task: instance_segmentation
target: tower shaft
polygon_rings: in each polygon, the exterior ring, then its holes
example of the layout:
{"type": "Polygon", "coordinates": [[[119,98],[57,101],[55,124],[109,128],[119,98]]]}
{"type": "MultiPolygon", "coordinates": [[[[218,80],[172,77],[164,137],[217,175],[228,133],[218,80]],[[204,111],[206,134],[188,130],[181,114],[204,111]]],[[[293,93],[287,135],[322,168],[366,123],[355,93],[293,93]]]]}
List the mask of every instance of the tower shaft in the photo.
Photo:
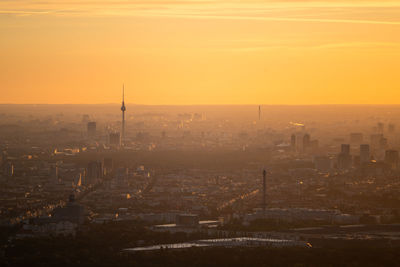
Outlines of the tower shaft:
{"type": "Polygon", "coordinates": [[[263,170],[263,202],[262,204],[263,208],[264,213],[266,209],[266,188],[267,190],[266,185],[266,170],[263,170]]]}
{"type": "Polygon", "coordinates": [[[125,145],[124,144],[125,138],[125,111],[122,111],[122,122],[121,137],[121,146],[125,145]]]}
{"type": "Polygon", "coordinates": [[[125,114],[126,108],[124,102],[124,86],[123,84],[123,88],[122,103],[121,109],[122,113],[122,120],[120,142],[120,146],[123,147],[125,143],[125,114]]]}

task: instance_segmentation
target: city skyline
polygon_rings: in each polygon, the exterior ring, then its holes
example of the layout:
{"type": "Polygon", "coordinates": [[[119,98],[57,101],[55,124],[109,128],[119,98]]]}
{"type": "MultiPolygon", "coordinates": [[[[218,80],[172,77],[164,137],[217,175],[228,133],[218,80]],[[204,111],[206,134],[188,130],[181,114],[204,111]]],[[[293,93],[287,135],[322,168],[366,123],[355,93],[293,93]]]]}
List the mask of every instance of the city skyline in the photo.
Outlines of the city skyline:
{"type": "Polygon", "coordinates": [[[400,258],[400,75],[400,0],[84,0],[0,0],[0,266],[195,266],[397,266],[400,258]]]}

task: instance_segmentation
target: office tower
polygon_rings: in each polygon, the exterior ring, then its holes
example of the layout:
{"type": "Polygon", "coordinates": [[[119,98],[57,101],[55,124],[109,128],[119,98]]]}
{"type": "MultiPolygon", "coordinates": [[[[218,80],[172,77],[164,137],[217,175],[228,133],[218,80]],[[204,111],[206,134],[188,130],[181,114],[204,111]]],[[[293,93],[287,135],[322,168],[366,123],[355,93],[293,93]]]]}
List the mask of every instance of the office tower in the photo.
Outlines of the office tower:
{"type": "Polygon", "coordinates": [[[361,133],[351,133],[350,136],[350,143],[353,144],[361,144],[363,141],[363,134],[361,133]]]}
{"type": "Polygon", "coordinates": [[[110,133],[109,136],[109,144],[112,145],[116,146],[120,145],[120,133],[118,132],[114,133],[110,133]]]}
{"type": "Polygon", "coordinates": [[[350,154],[350,145],[348,144],[342,144],[341,147],[341,152],[338,156],[338,168],[344,170],[351,168],[352,162],[352,158],[350,154]]]}
{"type": "Polygon", "coordinates": [[[366,163],[370,161],[370,146],[367,144],[361,144],[360,147],[360,162],[361,164],[366,163]]]}
{"type": "Polygon", "coordinates": [[[342,144],[341,147],[341,153],[344,154],[349,155],[350,153],[350,145],[348,144],[342,144]]]}
{"type": "Polygon", "coordinates": [[[308,150],[310,146],[310,136],[309,134],[305,134],[303,137],[303,150],[304,152],[308,150]]]}
{"type": "Polygon", "coordinates": [[[391,168],[389,169],[395,170],[398,168],[399,160],[399,152],[396,150],[387,150],[385,153],[385,158],[384,160],[386,164],[391,168]]]}
{"type": "Polygon", "coordinates": [[[123,88],[122,103],[121,109],[122,113],[122,124],[121,133],[120,146],[123,147],[125,142],[125,114],[126,108],[124,102],[124,86],[123,84],[123,88]]]}
{"type": "Polygon", "coordinates": [[[264,213],[266,209],[266,173],[267,175],[265,168],[263,171],[263,209],[264,213]]]}
{"type": "Polygon", "coordinates": [[[87,125],[87,131],[88,137],[92,137],[91,138],[96,136],[96,122],[95,122],[91,121],[93,122],[88,122],[87,125]]]}
{"type": "Polygon", "coordinates": [[[86,176],[86,182],[89,184],[93,184],[97,183],[98,179],[102,178],[103,176],[103,171],[102,162],[97,161],[93,161],[88,164],[86,176]]]}
{"type": "Polygon", "coordinates": [[[296,136],[297,135],[293,134],[291,136],[291,147],[294,152],[296,149],[296,136]]]}
{"type": "Polygon", "coordinates": [[[104,158],[103,161],[103,174],[106,176],[112,173],[113,169],[113,159],[111,158],[104,158]]]}
{"type": "Polygon", "coordinates": [[[259,117],[259,120],[261,120],[261,106],[259,106],[259,113],[258,111],[259,115],[258,113],[259,117]]]}

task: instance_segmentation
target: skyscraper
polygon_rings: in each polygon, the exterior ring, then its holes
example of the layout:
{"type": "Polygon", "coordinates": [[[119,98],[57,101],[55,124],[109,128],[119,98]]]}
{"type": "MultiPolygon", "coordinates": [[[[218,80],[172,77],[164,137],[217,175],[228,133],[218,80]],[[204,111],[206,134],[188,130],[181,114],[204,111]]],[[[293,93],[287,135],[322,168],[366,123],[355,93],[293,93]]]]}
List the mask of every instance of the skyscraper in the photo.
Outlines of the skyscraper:
{"type": "Polygon", "coordinates": [[[303,137],[303,152],[306,152],[308,149],[310,145],[310,135],[306,133],[303,137]]]}
{"type": "Polygon", "coordinates": [[[121,109],[122,113],[122,125],[121,134],[120,145],[121,147],[124,146],[125,138],[125,114],[126,108],[124,102],[124,86],[123,84],[123,88],[122,103],[121,109]]]}
{"type": "Polygon", "coordinates": [[[87,131],[88,137],[92,137],[91,138],[96,136],[96,122],[92,121],[90,122],[88,122],[87,125],[87,131]]]}
{"type": "Polygon", "coordinates": [[[342,144],[341,147],[341,153],[344,154],[349,155],[350,153],[350,145],[348,144],[342,144]]]}
{"type": "Polygon", "coordinates": [[[399,152],[396,150],[387,150],[385,153],[385,158],[384,160],[386,164],[391,168],[389,169],[395,170],[398,168],[399,160],[399,152]]]}
{"type": "Polygon", "coordinates": [[[119,132],[114,132],[116,133],[110,133],[109,136],[109,144],[115,146],[116,146],[120,145],[121,141],[121,137],[119,132]]]}
{"type": "Polygon", "coordinates": [[[103,177],[103,167],[102,162],[98,161],[93,161],[88,163],[86,179],[86,184],[93,184],[97,183],[99,179],[103,177]]]}
{"type": "Polygon", "coordinates": [[[341,147],[341,152],[338,156],[338,168],[344,170],[351,168],[352,162],[352,158],[350,154],[350,145],[348,144],[342,144],[341,147]]]}

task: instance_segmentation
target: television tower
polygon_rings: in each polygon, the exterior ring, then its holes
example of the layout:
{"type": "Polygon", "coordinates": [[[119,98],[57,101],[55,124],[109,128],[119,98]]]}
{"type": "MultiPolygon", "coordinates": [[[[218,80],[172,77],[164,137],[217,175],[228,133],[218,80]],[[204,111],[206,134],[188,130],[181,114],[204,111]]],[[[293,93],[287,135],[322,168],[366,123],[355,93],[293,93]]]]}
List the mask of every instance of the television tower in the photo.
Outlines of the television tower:
{"type": "Polygon", "coordinates": [[[122,127],[121,131],[120,146],[122,147],[124,146],[125,136],[125,114],[126,108],[124,102],[124,85],[123,83],[123,87],[122,102],[121,110],[122,112],[122,127]]]}

